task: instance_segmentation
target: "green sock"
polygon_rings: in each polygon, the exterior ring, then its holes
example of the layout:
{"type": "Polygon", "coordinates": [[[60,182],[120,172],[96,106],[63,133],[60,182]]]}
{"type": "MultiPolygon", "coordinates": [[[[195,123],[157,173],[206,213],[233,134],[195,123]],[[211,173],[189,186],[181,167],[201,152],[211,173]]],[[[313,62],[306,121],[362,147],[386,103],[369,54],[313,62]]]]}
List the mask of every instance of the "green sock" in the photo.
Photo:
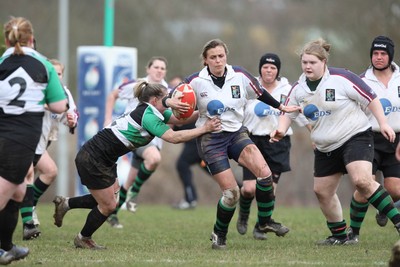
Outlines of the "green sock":
{"type": "Polygon", "coordinates": [[[391,220],[394,225],[400,223],[400,214],[396,207],[394,205],[393,200],[386,190],[380,185],[376,191],[372,194],[370,198],[368,198],[369,203],[373,205],[380,213],[385,215],[391,220]]]}
{"type": "Polygon", "coordinates": [[[130,190],[132,194],[131,198],[132,197],[135,197],[140,191],[141,187],[150,177],[154,171],[147,170],[144,165],[144,163],[141,163],[138,173],[132,186],[130,190]]]}
{"type": "Polygon", "coordinates": [[[34,199],[34,192],[33,185],[29,184],[28,183],[26,190],[25,196],[22,203],[20,207],[20,213],[22,218],[22,222],[25,223],[32,220],[33,205],[34,199]]]}
{"type": "Polygon", "coordinates": [[[344,220],[340,222],[327,222],[327,225],[332,234],[332,236],[342,240],[347,238],[346,229],[346,221],[344,220]]]}
{"type": "Polygon", "coordinates": [[[355,235],[359,235],[361,226],[367,212],[369,205],[369,203],[361,203],[356,201],[353,196],[351,201],[350,208],[350,227],[352,228],[353,232],[355,235]]]}

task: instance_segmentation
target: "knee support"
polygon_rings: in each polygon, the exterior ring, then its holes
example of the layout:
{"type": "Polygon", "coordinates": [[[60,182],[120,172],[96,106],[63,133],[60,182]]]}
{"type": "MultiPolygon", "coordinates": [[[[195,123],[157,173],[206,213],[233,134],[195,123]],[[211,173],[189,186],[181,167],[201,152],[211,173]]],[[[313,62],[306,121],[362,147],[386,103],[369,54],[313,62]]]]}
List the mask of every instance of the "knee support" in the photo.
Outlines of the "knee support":
{"type": "Polygon", "coordinates": [[[270,176],[266,177],[258,177],[257,179],[257,183],[258,183],[263,186],[272,186],[273,184],[273,179],[271,174],[270,176]]]}
{"type": "Polygon", "coordinates": [[[223,191],[223,195],[221,200],[223,205],[230,208],[234,208],[239,200],[240,198],[240,191],[238,186],[234,187],[236,188],[227,189],[223,191]]]}

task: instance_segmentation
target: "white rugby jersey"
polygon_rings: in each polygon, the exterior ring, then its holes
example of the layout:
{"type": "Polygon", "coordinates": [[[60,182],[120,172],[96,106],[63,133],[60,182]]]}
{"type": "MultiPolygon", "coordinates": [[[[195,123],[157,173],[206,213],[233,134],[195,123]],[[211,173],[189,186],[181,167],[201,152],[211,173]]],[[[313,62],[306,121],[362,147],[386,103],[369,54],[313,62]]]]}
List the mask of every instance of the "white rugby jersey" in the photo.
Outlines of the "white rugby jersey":
{"type": "Polygon", "coordinates": [[[222,88],[215,85],[210,76],[207,67],[204,67],[201,71],[193,74],[184,80],[191,85],[196,94],[197,105],[199,112],[199,117],[196,123],[196,127],[200,127],[205,124],[208,117],[219,116],[222,123],[222,127],[221,131],[234,132],[240,129],[242,125],[244,114],[244,109],[247,99],[256,99],[262,94],[263,90],[260,86],[258,80],[241,67],[226,65],[227,71],[224,84],[222,88]]]}
{"type": "MultiPolygon", "coordinates": [[[[130,112],[136,108],[139,103],[138,99],[134,96],[134,88],[136,85],[137,81],[131,80],[133,81],[128,81],[128,82],[121,85],[118,89],[118,98],[128,101],[124,112],[125,114],[130,112]]],[[[150,142],[159,149],[163,148],[162,147],[162,139],[156,137],[150,142]]],[[[165,80],[161,80],[161,84],[168,88],[168,84],[165,80]]],[[[148,76],[146,77],[138,80],[144,80],[148,82],[149,82],[149,80],[148,76]]]]}
{"type": "Polygon", "coordinates": [[[58,140],[58,128],[60,123],[68,127],[67,113],[72,113],[75,117],[75,121],[79,120],[78,119],[77,108],[71,93],[69,89],[64,86],[64,89],[68,97],[69,105],[69,109],[65,112],[61,114],[53,113],[47,110],[45,112],[43,118],[42,133],[37,147],[35,153],[37,155],[42,155],[46,151],[47,147],[48,141],[54,141],[58,140]]]}
{"type": "MultiPolygon", "coordinates": [[[[396,133],[400,132],[400,73],[399,66],[392,61],[392,66],[394,66],[395,70],[392,75],[387,87],[381,82],[377,79],[373,72],[372,65],[362,74],[360,76],[375,92],[379,98],[384,110],[385,116],[386,114],[388,124],[391,126],[396,133]]],[[[372,126],[373,131],[380,132],[380,128],[378,122],[369,109],[367,109],[366,112],[372,126]]]]}
{"type": "MultiPolygon", "coordinates": [[[[371,127],[366,114],[363,111],[376,96],[373,90],[359,77],[355,74],[345,69],[337,68],[327,68],[316,90],[313,93],[306,84],[306,77],[303,72],[298,81],[292,88],[287,99],[287,105],[298,105],[302,107],[303,113],[313,127],[311,133],[311,139],[315,144],[318,150],[325,152],[331,151],[339,147],[356,134],[364,131],[371,127]]],[[[296,118],[300,112],[287,113],[292,119],[296,118]]]]}
{"type": "MultiPolygon", "coordinates": [[[[252,99],[247,101],[244,112],[244,116],[243,125],[247,127],[250,133],[254,135],[261,136],[267,136],[278,127],[279,116],[281,115],[281,111],[256,99],[252,99]]],[[[283,105],[286,101],[287,97],[291,88],[291,86],[288,81],[286,77],[281,77],[278,83],[276,88],[272,91],[271,95],[278,101],[283,105]]],[[[305,117],[301,114],[296,118],[296,122],[301,126],[305,126],[308,122],[305,117]]],[[[286,133],[286,135],[292,135],[294,130],[290,127],[286,133]]],[[[260,82],[261,85],[261,77],[257,77],[260,82]]]]}

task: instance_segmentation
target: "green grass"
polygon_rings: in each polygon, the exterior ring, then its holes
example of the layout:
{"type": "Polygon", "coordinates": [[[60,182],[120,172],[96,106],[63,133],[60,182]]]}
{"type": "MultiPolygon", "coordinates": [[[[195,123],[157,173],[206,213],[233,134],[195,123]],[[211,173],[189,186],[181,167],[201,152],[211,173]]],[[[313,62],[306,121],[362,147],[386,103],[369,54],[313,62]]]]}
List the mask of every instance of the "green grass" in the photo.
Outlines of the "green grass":
{"type": "MultiPolygon", "coordinates": [[[[95,251],[76,249],[73,244],[73,240],[84,224],[88,210],[72,210],[65,216],[63,225],[60,229],[52,224],[53,205],[48,203],[38,205],[38,213],[41,224],[42,236],[35,240],[22,241],[21,219],[14,235],[14,243],[30,247],[31,253],[26,259],[11,264],[14,266],[178,266],[363,266],[387,266],[392,246],[399,238],[391,223],[382,229],[375,223],[373,209],[371,208],[364,223],[360,244],[353,246],[319,247],[314,244],[316,240],[323,239],[329,235],[323,216],[318,208],[299,208],[277,207],[273,218],[289,227],[291,231],[283,238],[268,233],[268,240],[262,241],[254,240],[251,233],[255,218],[256,209],[253,205],[248,234],[241,236],[236,231],[236,213],[231,223],[227,241],[228,249],[223,251],[212,250],[209,238],[215,218],[216,206],[201,206],[189,211],[174,210],[167,206],[140,205],[136,214],[132,214],[124,210],[120,211],[120,222],[124,225],[124,229],[113,229],[106,223],[94,234],[93,239],[99,244],[107,246],[107,250],[95,251]]],[[[346,210],[346,217],[348,221],[348,211],[346,210]]]]}

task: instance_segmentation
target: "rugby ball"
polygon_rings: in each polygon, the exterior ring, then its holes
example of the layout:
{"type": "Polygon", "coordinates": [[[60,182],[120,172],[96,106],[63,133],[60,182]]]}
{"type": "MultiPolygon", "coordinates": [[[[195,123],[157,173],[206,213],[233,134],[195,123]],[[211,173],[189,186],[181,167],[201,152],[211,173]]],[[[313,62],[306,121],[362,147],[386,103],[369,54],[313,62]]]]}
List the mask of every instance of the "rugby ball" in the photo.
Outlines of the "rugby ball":
{"type": "Polygon", "coordinates": [[[185,120],[190,117],[193,113],[196,107],[196,96],[194,91],[192,87],[188,84],[179,84],[181,85],[177,86],[173,92],[172,97],[175,98],[180,98],[180,102],[187,103],[191,106],[190,107],[188,111],[184,113],[180,113],[176,110],[172,109],[173,113],[175,117],[181,120],[185,120]]]}

